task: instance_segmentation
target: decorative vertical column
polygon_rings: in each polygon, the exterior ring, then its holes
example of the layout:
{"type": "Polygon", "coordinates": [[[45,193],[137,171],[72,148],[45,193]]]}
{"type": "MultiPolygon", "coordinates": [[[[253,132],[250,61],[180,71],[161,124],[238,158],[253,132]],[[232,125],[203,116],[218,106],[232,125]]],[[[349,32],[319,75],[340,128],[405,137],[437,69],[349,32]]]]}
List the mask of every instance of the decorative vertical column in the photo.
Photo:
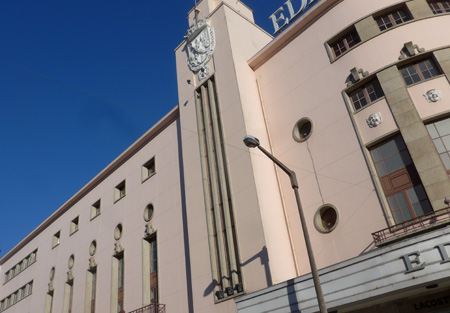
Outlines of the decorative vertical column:
{"type": "Polygon", "coordinates": [[[433,15],[433,14],[426,0],[414,0],[412,1],[407,1],[406,4],[414,19],[416,19],[428,17],[433,15]]]}
{"type": "Polygon", "coordinates": [[[450,181],[443,165],[425,126],[416,109],[397,66],[393,66],[378,73],[377,75],[393,115],[414,163],[432,206],[435,211],[444,208],[444,199],[448,195],[450,188],[450,181]]]}
{"type": "Polygon", "coordinates": [[[372,15],[368,17],[359,21],[355,24],[355,27],[361,39],[361,41],[365,41],[376,36],[376,35],[380,34],[380,30],[377,24],[372,15]]]}
{"type": "Polygon", "coordinates": [[[236,237],[232,204],[226,162],[221,125],[214,81],[212,77],[196,91],[196,103],[203,181],[210,250],[213,278],[218,283],[215,287],[215,293],[218,301],[223,297],[233,295],[235,291],[242,292],[242,287],[236,242],[236,237]]]}
{"type": "Polygon", "coordinates": [[[450,48],[445,49],[439,50],[434,52],[434,55],[440,66],[446,76],[448,81],[450,82],[450,48]]]}

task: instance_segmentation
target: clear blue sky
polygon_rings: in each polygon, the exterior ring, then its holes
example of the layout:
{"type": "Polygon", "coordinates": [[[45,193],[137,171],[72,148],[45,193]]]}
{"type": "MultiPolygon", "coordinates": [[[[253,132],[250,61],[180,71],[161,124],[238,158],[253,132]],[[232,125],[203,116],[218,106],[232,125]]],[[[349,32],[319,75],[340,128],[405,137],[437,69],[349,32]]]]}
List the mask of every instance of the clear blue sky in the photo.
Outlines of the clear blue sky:
{"type": "MultiPolygon", "coordinates": [[[[0,50],[0,124],[1,164],[0,197],[1,203],[0,258],[11,249],[129,146],[172,108],[177,105],[177,91],[174,49],[180,44],[188,27],[187,13],[195,4],[194,0],[185,1],[123,0],[43,0],[1,0],[0,5],[0,25],[2,44],[0,50]]],[[[273,28],[268,18],[285,0],[243,0],[254,12],[256,23],[272,34],[273,28]]]]}

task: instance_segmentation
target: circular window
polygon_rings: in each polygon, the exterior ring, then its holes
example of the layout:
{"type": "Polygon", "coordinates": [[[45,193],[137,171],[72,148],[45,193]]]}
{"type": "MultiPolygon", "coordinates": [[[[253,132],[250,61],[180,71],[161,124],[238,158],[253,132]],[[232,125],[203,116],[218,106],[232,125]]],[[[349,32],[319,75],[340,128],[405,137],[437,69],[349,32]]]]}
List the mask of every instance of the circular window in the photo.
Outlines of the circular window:
{"type": "Polygon", "coordinates": [[[55,267],[52,267],[50,271],[50,276],[49,274],[50,281],[53,281],[55,274],[55,267]]]}
{"type": "Polygon", "coordinates": [[[74,262],[74,255],[71,255],[69,258],[68,264],[68,268],[71,269],[73,268],[74,262]]]}
{"type": "Polygon", "coordinates": [[[89,248],[89,252],[92,257],[95,254],[97,246],[95,239],[94,242],[93,240],[89,248]]]}
{"type": "Polygon", "coordinates": [[[324,233],[328,233],[334,230],[338,224],[339,218],[337,209],[332,205],[330,204],[325,204],[320,207],[316,212],[314,219],[314,223],[316,227],[319,231],[324,233]]]}
{"type": "Polygon", "coordinates": [[[153,216],[154,211],[154,207],[153,204],[149,204],[149,206],[148,204],[144,211],[144,220],[147,222],[151,220],[153,216]]]}
{"type": "Polygon", "coordinates": [[[122,234],[122,225],[120,224],[118,224],[115,229],[114,234],[114,236],[115,240],[119,240],[121,238],[122,234]]]}
{"type": "Polygon", "coordinates": [[[312,121],[308,118],[304,118],[300,119],[295,125],[293,131],[293,137],[297,142],[301,142],[306,140],[311,136],[313,128],[312,121]]]}

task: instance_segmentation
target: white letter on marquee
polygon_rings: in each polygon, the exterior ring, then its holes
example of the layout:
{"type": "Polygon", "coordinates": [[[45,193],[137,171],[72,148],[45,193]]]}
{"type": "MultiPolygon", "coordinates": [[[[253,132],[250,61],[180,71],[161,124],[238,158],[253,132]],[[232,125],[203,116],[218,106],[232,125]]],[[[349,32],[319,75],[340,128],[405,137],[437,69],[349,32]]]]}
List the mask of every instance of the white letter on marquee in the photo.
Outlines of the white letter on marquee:
{"type": "Polygon", "coordinates": [[[290,20],[292,20],[298,15],[305,10],[307,4],[307,0],[301,0],[301,5],[298,11],[296,12],[294,12],[294,7],[293,9],[292,2],[294,0],[288,0],[284,5],[287,7],[290,13],[290,20]]]}
{"type": "Polygon", "coordinates": [[[424,269],[425,267],[425,263],[421,263],[420,258],[420,253],[418,251],[399,257],[404,261],[406,269],[405,274],[424,269]],[[412,260],[411,257],[415,257],[412,260]],[[417,266],[413,266],[414,263],[417,266]]]}
{"type": "Polygon", "coordinates": [[[284,15],[282,12],[278,18],[275,16],[282,11],[283,11],[283,7],[281,7],[276,11],[269,17],[272,21],[274,26],[275,32],[274,32],[275,34],[283,27],[289,23],[289,19],[284,17],[284,15]],[[281,21],[284,20],[284,22],[280,27],[277,23],[281,21]]]}
{"type": "Polygon", "coordinates": [[[291,2],[295,0],[287,0],[284,5],[288,9],[290,16],[290,18],[285,18],[284,14],[280,12],[284,11],[282,6],[274,13],[268,18],[272,20],[274,27],[275,31],[274,34],[276,34],[283,28],[291,21],[303,12],[314,3],[320,1],[318,0],[298,0],[301,2],[300,7],[297,11],[296,13],[291,2]],[[285,22],[281,25],[277,24],[282,21],[284,21],[285,22]],[[277,18],[276,14],[280,14],[278,18],[277,18]]]}

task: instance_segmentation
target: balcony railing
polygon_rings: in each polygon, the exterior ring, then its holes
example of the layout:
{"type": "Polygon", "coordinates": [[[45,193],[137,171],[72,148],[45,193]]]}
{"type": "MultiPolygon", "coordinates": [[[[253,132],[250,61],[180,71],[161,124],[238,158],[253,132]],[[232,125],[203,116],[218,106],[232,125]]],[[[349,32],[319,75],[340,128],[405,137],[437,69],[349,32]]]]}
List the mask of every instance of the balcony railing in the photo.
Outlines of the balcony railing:
{"type": "Polygon", "coordinates": [[[381,230],[376,232],[372,233],[374,243],[378,246],[400,240],[401,239],[422,233],[428,231],[429,229],[433,229],[446,226],[446,225],[450,224],[450,207],[448,207],[416,218],[381,230]]]}
{"type": "Polygon", "coordinates": [[[128,313],[166,313],[166,305],[164,304],[150,304],[150,305],[140,308],[128,313]]]}

